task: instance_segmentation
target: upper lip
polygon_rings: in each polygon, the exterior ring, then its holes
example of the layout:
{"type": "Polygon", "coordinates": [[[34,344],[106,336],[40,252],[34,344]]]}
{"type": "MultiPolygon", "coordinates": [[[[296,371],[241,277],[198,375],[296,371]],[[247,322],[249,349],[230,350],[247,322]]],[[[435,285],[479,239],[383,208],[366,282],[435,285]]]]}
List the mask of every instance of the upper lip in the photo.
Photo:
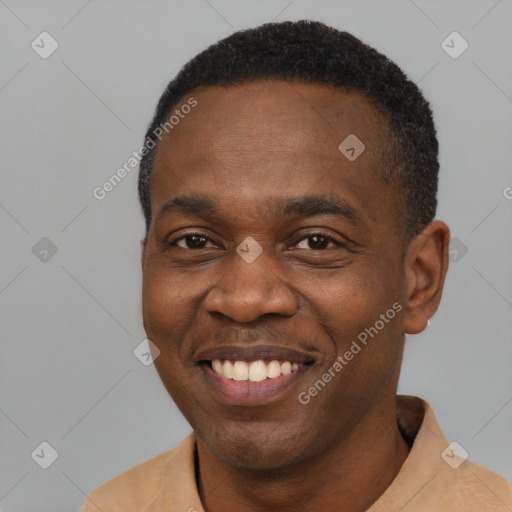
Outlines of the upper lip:
{"type": "Polygon", "coordinates": [[[256,345],[252,346],[220,346],[213,348],[200,351],[195,358],[196,362],[209,361],[217,359],[221,360],[244,361],[251,361],[264,359],[288,361],[298,363],[315,362],[315,357],[310,353],[305,352],[283,347],[268,345],[256,345]]]}

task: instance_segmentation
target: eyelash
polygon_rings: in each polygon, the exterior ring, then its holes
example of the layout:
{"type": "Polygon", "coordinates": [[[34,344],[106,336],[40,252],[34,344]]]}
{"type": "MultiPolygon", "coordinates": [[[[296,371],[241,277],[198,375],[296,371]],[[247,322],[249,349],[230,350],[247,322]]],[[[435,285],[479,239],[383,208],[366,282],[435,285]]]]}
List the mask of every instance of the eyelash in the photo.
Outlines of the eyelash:
{"type": "MultiPolygon", "coordinates": [[[[296,245],[302,241],[315,236],[320,236],[335,244],[338,247],[347,248],[347,244],[343,241],[331,235],[321,231],[315,231],[296,240],[293,245],[296,245]]],[[[168,249],[173,246],[174,246],[180,241],[192,236],[198,236],[205,239],[207,241],[215,243],[209,237],[202,233],[198,232],[192,232],[175,239],[169,241],[165,243],[165,248],[168,249]]],[[[327,249],[308,249],[311,251],[324,251],[327,249]]],[[[187,248],[183,250],[199,250],[205,248],[195,249],[187,248]]]]}

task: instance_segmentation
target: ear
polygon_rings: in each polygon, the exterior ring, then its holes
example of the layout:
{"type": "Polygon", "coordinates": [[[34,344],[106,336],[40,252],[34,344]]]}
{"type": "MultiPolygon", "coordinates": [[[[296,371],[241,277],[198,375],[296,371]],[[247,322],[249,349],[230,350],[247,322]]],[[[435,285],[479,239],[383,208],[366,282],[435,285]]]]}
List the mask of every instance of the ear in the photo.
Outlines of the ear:
{"type": "Polygon", "coordinates": [[[425,227],[410,243],[406,252],[404,265],[405,275],[405,302],[404,331],[409,334],[417,334],[425,329],[429,318],[436,312],[441,299],[445,278],[448,268],[448,249],[450,237],[450,230],[444,222],[436,220],[425,227]]]}

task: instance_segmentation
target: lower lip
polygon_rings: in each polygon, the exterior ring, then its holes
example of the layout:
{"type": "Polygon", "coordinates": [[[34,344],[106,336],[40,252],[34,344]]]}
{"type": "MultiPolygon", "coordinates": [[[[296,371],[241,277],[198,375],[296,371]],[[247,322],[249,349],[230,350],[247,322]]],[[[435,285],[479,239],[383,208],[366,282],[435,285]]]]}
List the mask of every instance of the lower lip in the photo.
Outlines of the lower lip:
{"type": "Polygon", "coordinates": [[[302,365],[296,370],[287,375],[282,375],[272,379],[266,379],[258,382],[246,381],[238,381],[224,377],[218,374],[207,364],[202,364],[201,366],[205,380],[210,386],[219,395],[222,402],[232,405],[262,405],[278,399],[290,389],[310,369],[312,365],[302,365]]]}

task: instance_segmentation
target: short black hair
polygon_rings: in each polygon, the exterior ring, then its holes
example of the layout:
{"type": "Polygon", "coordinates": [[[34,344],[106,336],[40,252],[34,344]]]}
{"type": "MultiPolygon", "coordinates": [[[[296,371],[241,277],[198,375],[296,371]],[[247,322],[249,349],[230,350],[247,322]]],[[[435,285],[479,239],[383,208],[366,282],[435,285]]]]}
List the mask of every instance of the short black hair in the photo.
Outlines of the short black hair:
{"type": "Polygon", "coordinates": [[[401,187],[399,193],[403,206],[402,228],[407,241],[433,220],[436,212],[439,163],[438,158],[438,143],[430,105],[416,84],[409,80],[402,70],[388,58],[349,33],[337,30],[317,21],[302,20],[294,22],[267,23],[255,28],[239,31],[210,46],[185,64],[178,74],[168,85],[160,99],[145,137],[145,147],[151,147],[141,159],[138,188],[140,200],[146,223],[146,238],[151,224],[150,186],[154,160],[159,145],[155,131],[167,121],[174,107],[187,95],[199,87],[218,86],[234,86],[261,80],[277,80],[327,85],[362,94],[382,114],[388,125],[390,148],[383,170],[385,182],[391,179],[401,187]]]}

